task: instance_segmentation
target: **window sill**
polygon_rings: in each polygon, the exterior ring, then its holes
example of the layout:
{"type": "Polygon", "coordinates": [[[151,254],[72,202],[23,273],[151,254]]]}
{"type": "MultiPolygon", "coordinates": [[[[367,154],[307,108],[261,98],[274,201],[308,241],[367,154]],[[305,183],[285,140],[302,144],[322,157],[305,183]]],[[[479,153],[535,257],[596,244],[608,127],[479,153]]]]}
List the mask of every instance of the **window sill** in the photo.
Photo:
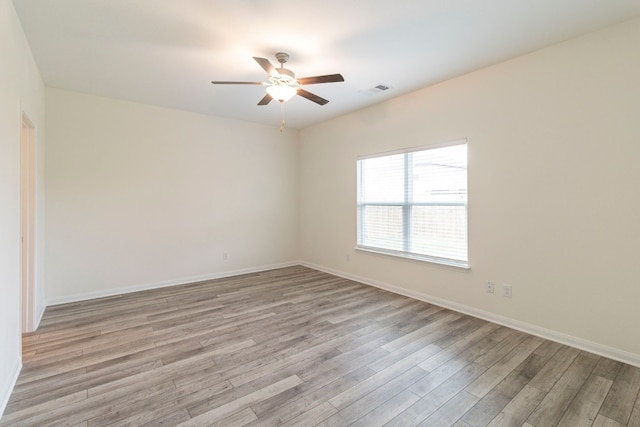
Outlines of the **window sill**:
{"type": "Polygon", "coordinates": [[[379,255],[390,256],[423,263],[431,264],[440,267],[444,267],[464,271],[470,271],[470,267],[467,263],[433,257],[416,255],[393,251],[389,251],[376,248],[372,248],[363,246],[356,246],[354,249],[359,251],[371,253],[379,255]]]}

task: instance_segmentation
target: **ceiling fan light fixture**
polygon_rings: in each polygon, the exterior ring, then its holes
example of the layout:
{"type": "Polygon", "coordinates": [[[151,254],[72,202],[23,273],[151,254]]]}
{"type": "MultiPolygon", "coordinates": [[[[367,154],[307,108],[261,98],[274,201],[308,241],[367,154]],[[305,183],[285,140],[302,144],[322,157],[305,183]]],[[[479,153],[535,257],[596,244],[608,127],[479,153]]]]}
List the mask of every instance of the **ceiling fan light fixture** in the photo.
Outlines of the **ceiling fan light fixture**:
{"type": "Polygon", "coordinates": [[[345,78],[340,74],[336,74],[305,77],[297,79],[294,72],[283,67],[289,58],[289,54],[282,52],[276,52],[276,58],[281,66],[275,69],[268,59],[260,57],[252,57],[258,64],[268,75],[268,82],[226,81],[212,81],[213,84],[235,84],[258,85],[267,86],[266,90],[267,94],[258,102],[257,106],[265,106],[275,99],[282,103],[287,101],[296,95],[298,95],[319,105],[326,105],[329,101],[302,88],[302,86],[314,84],[325,83],[343,82],[345,78]]]}
{"type": "Polygon", "coordinates": [[[267,87],[266,90],[269,95],[274,99],[281,102],[285,102],[289,100],[298,93],[296,88],[285,84],[276,84],[267,87]]]}

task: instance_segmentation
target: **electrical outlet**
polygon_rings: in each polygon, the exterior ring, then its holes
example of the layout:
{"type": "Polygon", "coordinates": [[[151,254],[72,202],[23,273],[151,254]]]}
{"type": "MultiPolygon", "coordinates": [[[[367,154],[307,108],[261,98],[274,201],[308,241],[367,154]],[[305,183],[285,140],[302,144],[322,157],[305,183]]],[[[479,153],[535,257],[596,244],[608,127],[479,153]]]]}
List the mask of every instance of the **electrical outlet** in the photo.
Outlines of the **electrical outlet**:
{"type": "Polygon", "coordinates": [[[346,262],[350,262],[350,254],[346,254],[345,256],[345,260],[346,262]]]}
{"type": "Polygon", "coordinates": [[[503,296],[507,298],[511,298],[512,296],[512,286],[507,284],[504,284],[503,287],[503,296]]]}
{"type": "Polygon", "coordinates": [[[491,281],[487,281],[485,284],[485,288],[487,293],[494,293],[494,283],[491,281]]]}
{"type": "Polygon", "coordinates": [[[222,260],[226,261],[227,259],[228,261],[228,254],[225,250],[222,254],[222,260]]]}

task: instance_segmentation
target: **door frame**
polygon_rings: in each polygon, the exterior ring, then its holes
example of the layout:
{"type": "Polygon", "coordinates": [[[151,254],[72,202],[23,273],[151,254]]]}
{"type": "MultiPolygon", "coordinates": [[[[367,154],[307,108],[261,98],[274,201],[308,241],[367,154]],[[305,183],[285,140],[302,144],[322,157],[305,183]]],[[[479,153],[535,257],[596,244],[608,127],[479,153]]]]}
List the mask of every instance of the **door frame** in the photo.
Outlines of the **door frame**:
{"type": "Polygon", "coordinates": [[[35,181],[35,172],[36,130],[35,126],[24,111],[22,115],[21,138],[21,302],[22,332],[33,332],[35,323],[35,214],[36,210],[35,201],[36,186],[35,181]]]}

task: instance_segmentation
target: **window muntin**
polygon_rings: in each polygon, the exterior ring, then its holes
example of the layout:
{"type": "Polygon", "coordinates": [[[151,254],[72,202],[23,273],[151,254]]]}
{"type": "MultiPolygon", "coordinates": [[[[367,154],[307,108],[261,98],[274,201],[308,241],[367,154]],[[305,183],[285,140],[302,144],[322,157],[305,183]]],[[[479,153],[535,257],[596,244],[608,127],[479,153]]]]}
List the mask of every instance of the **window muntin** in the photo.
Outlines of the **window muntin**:
{"type": "Polygon", "coordinates": [[[468,267],[467,192],[467,143],[458,144],[358,159],[358,237],[357,244],[358,248],[461,267],[468,267]]]}

